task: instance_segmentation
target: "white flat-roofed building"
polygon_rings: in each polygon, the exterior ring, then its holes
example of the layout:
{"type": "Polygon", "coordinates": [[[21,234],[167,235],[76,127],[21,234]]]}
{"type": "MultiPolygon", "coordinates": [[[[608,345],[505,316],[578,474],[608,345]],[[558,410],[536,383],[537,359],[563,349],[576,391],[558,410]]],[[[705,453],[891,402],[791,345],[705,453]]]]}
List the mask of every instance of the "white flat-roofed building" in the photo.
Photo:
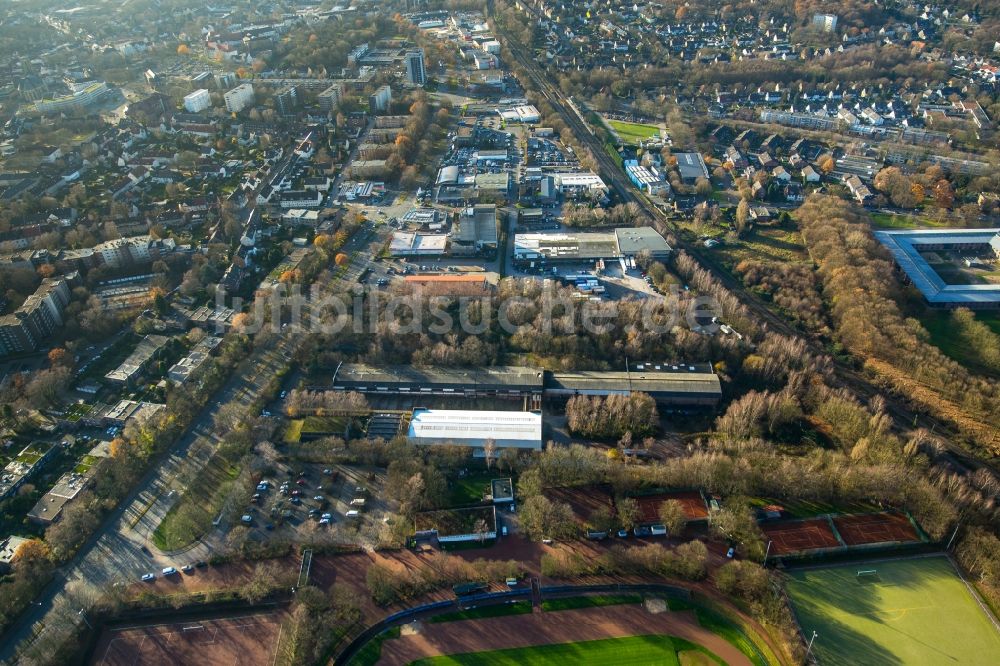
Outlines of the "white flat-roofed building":
{"type": "Polygon", "coordinates": [[[238,113],[254,103],[254,91],[253,86],[249,83],[244,83],[225,93],[224,97],[227,111],[234,113],[238,113]]]}
{"type": "Polygon", "coordinates": [[[183,100],[185,110],[191,113],[198,113],[210,107],[211,103],[210,92],[206,89],[199,89],[185,96],[183,100]]]}
{"type": "Polygon", "coordinates": [[[593,192],[606,192],[608,188],[600,176],[591,172],[574,172],[570,173],[558,173],[553,176],[555,187],[565,196],[572,196],[578,194],[593,192]]]}
{"type": "Polygon", "coordinates": [[[537,123],[540,119],[540,113],[537,108],[532,105],[522,105],[497,111],[506,122],[519,123],[537,123]]]}
{"type": "Polygon", "coordinates": [[[498,449],[510,448],[542,450],[542,414],[532,412],[459,410],[417,409],[413,412],[407,435],[411,442],[420,445],[454,445],[472,447],[475,455],[483,455],[483,448],[487,441],[492,440],[498,449]]]}
{"type": "Polygon", "coordinates": [[[390,245],[390,255],[395,256],[436,256],[445,254],[447,244],[447,234],[423,234],[411,232],[399,231],[394,233],[390,245]]]}

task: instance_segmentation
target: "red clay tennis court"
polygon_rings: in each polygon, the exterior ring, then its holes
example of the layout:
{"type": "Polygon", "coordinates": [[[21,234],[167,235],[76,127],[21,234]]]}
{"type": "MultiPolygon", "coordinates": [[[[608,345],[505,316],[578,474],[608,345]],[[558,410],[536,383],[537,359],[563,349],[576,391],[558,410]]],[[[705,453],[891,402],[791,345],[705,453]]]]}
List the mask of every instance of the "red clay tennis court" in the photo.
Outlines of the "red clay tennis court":
{"type": "Polygon", "coordinates": [[[898,513],[877,513],[873,514],[843,515],[832,519],[844,542],[849,546],[893,542],[912,542],[921,540],[908,517],[898,513]]]}
{"type": "Polygon", "coordinates": [[[810,519],[789,522],[766,524],[760,526],[766,537],[772,542],[770,553],[774,555],[782,555],[817,549],[838,547],[842,545],[838,540],[826,519],[810,519]]]}
{"type": "Polygon", "coordinates": [[[692,491],[693,492],[682,492],[662,493],[635,497],[638,506],[640,522],[659,522],[659,508],[664,501],[672,500],[680,502],[688,521],[707,520],[708,514],[705,502],[700,493],[692,491]]]}
{"type": "Polygon", "coordinates": [[[181,664],[244,665],[270,666],[274,663],[284,617],[282,612],[223,619],[209,619],[113,629],[104,632],[94,653],[92,664],[103,666],[161,666],[181,664]]]}

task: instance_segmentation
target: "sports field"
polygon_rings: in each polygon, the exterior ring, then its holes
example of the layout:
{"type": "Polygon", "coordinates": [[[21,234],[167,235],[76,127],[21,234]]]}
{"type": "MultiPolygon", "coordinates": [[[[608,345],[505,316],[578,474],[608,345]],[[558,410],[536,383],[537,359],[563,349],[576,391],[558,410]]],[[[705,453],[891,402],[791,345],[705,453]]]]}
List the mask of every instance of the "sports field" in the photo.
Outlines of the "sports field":
{"type": "Polygon", "coordinates": [[[942,556],[916,559],[865,563],[790,572],[787,589],[800,624],[807,638],[817,631],[814,649],[821,665],[835,664],[928,665],[953,664],[967,666],[997,664],[1000,653],[1000,631],[967,588],[949,561],[942,556]],[[876,575],[857,576],[862,571],[876,570],[876,575]]]}
{"type": "Polygon", "coordinates": [[[271,666],[275,661],[285,615],[279,612],[220,619],[208,619],[152,625],[143,625],[105,630],[94,652],[92,663],[101,666],[164,666],[178,664],[230,664],[271,666]]]}
{"type": "Polygon", "coordinates": [[[654,125],[635,123],[613,120],[607,120],[608,125],[614,129],[623,142],[633,144],[659,136],[660,128],[654,125]]]}
{"type": "Polygon", "coordinates": [[[712,666],[725,663],[712,653],[683,639],[664,636],[635,636],[630,637],[518,648],[465,654],[439,656],[415,661],[414,666],[564,666],[569,663],[578,666],[635,665],[680,666],[697,665],[712,666]]]}

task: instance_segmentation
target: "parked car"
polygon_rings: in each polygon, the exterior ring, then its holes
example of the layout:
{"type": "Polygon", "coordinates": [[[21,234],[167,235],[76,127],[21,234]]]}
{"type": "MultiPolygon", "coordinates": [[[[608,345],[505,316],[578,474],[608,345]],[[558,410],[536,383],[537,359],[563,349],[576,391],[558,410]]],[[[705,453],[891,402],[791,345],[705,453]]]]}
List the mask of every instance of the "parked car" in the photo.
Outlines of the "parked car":
{"type": "Polygon", "coordinates": [[[173,575],[178,573],[177,569],[173,566],[169,566],[162,569],[162,574],[165,576],[173,575]]]}
{"type": "Polygon", "coordinates": [[[156,577],[154,573],[147,573],[142,576],[141,579],[144,582],[149,582],[154,581],[156,577]]]}
{"type": "Polygon", "coordinates": [[[193,573],[194,571],[194,566],[190,564],[185,564],[181,569],[182,572],[189,575],[193,573]]]}

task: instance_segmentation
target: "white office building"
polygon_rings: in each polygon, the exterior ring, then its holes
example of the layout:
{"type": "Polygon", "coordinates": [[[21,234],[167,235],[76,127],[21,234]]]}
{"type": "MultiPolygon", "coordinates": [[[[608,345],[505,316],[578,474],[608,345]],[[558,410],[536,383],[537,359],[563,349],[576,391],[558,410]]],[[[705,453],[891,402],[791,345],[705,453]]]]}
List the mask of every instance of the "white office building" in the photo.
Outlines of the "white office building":
{"type": "Polygon", "coordinates": [[[238,113],[254,103],[254,91],[253,86],[249,83],[244,83],[225,93],[224,97],[227,111],[234,113],[238,113]]]}
{"type": "Polygon", "coordinates": [[[206,89],[199,89],[185,96],[183,100],[184,108],[191,113],[198,113],[210,107],[211,103],[210,92],[206,89]]]}

